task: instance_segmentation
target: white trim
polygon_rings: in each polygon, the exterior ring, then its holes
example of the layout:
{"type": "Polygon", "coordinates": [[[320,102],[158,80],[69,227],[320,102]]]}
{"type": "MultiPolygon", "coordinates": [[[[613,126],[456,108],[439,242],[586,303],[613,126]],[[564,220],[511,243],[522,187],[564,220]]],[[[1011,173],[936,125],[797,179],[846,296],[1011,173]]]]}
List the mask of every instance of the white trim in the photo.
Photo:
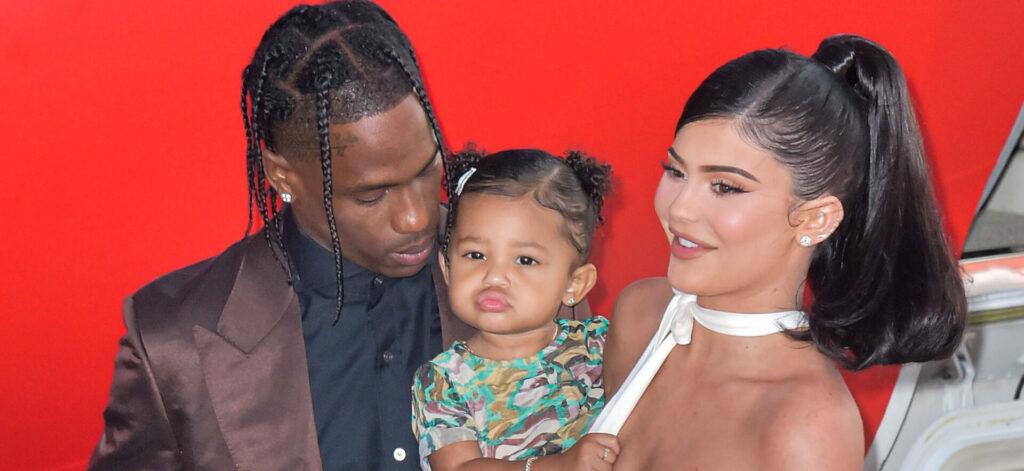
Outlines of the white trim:
{"type": "Polygon", "coordinates": [[[878,471],[885,463],[891,452],[904,421],[914,394],[921,369],[921,363],[909,363],[901,366],[897,380],[880,424],[865,458],[863,471],[878,471]]]}

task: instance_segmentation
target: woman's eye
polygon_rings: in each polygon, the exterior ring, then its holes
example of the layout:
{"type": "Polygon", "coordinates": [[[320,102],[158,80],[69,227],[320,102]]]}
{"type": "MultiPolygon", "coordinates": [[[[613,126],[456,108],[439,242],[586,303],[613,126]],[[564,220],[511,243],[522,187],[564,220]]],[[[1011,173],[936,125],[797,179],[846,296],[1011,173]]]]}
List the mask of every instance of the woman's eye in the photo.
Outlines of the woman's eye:
{"type": "Polygon", "coordinates": [[[672,166],[667,162],[662,162],[661,166],[666,174],[670,175],[670,178],[686,181],[688,176],[683,172],[677,169],[672,166]]]}
{"type": "Polygon", "coordinates": [[[714,192],[721,195],[728,194],[746,193],[747,191],[742,188],[742,187],[731,185],[723,181],[716,181],[711,184],[714,192]]]}
{"type": "Polygon", "coordinates": [[[476,251],[469,251],[462,256],[466,258],[473,260],[485,260],[485,256],[481,253],[476,251]]]}
{"type": "Polygon", "coordinates": [[[530,266],[539,264],[539,262],[531,257],[525,256],[520,256],[516,258],[515,262],[520,265],[530,266]]]}

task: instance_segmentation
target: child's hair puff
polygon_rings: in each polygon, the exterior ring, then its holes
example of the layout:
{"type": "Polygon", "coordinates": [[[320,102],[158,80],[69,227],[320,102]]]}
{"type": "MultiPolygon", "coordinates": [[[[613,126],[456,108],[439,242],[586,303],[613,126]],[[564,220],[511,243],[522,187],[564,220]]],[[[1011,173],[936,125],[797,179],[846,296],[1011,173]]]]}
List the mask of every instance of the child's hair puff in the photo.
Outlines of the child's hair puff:
{"type": "Polygon", "coordinates": [[[449,156],[450,181],[454,184],[471,169],[475,169],[462,185],[461,192],[452,191],[453,198],[449,203],[448,221],[442,246],[447,259],[449,242],[457,222],[458,202],[463,196],[475,193],[483,193],[515,198],[531,193],[537,204],[557,212],[563,217],[565,236],[577,251],[581,264],[588,258],[592,243],[594,230],[603,221],[601,211],[605,197],[611,190],[611,167],[577,150],[568,151],[562,159],[544,151],[535,149],[511,149],[489,154],[471,143],[462,151],[449,156]]]}

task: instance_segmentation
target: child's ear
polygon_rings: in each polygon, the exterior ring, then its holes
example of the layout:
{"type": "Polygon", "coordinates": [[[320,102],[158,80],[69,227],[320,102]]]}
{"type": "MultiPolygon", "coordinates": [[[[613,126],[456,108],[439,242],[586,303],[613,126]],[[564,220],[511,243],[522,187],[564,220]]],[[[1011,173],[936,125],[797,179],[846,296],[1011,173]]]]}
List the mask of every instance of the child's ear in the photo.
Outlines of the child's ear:
{"type": "Polygon", "coordinates": [[[437,253],[438,257],[438,261],[445,284],[448,285],[449,281],[448,267],[448,263],[442,251],[439,249],[437,253]]]}
{"type": "Polygon", "coordinates": [[[597,277],[597,268],[592,264],[588,263],[579,267],[572,273],[569,284],[563,296],[563,303],[567,306],[573,306],[583,300],[596,283],[597,277]]]}

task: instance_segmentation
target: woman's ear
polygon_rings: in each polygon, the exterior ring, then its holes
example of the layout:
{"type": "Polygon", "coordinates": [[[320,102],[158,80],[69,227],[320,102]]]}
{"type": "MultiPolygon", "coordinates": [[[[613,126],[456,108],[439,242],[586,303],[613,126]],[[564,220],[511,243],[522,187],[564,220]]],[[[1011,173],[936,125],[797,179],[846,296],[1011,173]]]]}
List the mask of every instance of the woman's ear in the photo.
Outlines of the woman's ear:
{"type": "Polygon", "coordinates": [[[276,192],[281,195],[285,202],[289,202],[294,197],[297,178],[296,170],[290,162],[282,156],[268,149],[263,149],[262,156],[264,169],[267,179],[276,192]],[[290,196],[285,197],[286,194],[290,196]]]}
{"type": "Polygon", "coordinates": [[[835,232],[844,217],[843,205],[839,199],[831,195],[827,195],[802,203],[796,210],[793,216],[796,223],[794,227],[795,242],[802,247],[809,248],[824,241],[835,232]]]}
{"type": "Polygon", "coordinates": [[[597,277],[597,269],[593,264],[587,263],[574,270],[571,276],[566,292],[563,294],[562,301],[566,306],[573,306],[583,300],[596,283],[597,277]]]}

